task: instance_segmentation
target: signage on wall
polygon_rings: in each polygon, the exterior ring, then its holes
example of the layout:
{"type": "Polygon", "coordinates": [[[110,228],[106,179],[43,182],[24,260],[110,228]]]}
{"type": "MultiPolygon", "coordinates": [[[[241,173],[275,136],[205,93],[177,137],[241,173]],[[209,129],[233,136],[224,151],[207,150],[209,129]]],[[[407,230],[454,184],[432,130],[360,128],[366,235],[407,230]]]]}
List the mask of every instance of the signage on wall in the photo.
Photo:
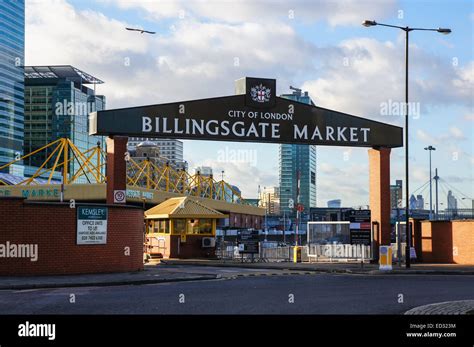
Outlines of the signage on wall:
{"type": "Polygon", "coordinates": [[[350,234],[350,244],[354,244],[371,245],[371,210],[353,210],[349,212],[349,218],[350,226],[349,224],[350,234]]]}
{"type": "Polygon", "coordinates": [[[108,210],[106,207],[86,206],[77,206],[77,238],[76,242],[78,245],[97,244],[107,244],[107,222],[108,210]]]}
{"type": "Polygon", "coordinates": [[[114,203],[126,203],[126,190],[114,190],[114,203]]]}
{"type": "Polygon", "coordinates": [[[89,114],[89,127],[91,135],[120,135],[146,137],[255,142],[268,143],[294,143],[322,145],[372,147],[399,147],[403,146],[402,135],[402,128],[395,126],[279,97],[276,96],[276,79],[246,78],[237,81],[236,91],[238,95],[136,107],[98,111],[89,114]]]}

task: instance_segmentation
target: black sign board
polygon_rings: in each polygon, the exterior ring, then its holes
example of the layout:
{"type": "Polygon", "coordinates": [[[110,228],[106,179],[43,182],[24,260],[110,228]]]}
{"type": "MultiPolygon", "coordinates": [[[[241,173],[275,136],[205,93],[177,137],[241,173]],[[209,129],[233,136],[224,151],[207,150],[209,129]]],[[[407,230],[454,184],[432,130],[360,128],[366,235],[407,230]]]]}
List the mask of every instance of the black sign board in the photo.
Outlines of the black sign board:
{"type": "Polygon", "coordinates": [[[353,210],[349,212],[350,230],[350,244],[356,244],[371,245],[371,210],[353,210]]]}
{"type": "Polygon", "coordinates": [[[239,248],[239,252],[240,254],[249,253],[258,254],[259,252],[259,238],[258,231],[256,230],[252,230],[248,229],[250,230],[242,230],[238,236],[239,248]]]}
{"type": "Polygon", "coordinates": [[[349,213],[349,221],[352,223],[362,223],[366,222],[370,223],[371,219],[371,210],[351,210],[349,213]]]}
{"type": "Polygon", "coordinates": [[[371,231],[369,230],[357,230],[353,229],[355,230],[350,230],[350,244],[355,244],[370,245],[371,243],[371,231]]]}
{"type": "Polygon", "coordinates": [[[127,108],[98,111],[89,114],[89,131],[91,135],[123,135],[128,136],[206,140],[271,143],[284,143],[366,147],[399,147],[403,145],[402,128],[395,126],[279,97],[275,95],[276,81],[271,79],[246,78],[244,87],[239,95],[127,108]]]}

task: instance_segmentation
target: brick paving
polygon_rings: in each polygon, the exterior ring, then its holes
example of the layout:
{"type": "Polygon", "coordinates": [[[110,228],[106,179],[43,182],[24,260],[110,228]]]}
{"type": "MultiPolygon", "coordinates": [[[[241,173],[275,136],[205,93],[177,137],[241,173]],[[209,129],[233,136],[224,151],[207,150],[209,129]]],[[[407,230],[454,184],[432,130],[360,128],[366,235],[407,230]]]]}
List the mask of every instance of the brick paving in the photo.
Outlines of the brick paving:
{"type": "Polygon", "coordinates": [[[404,313],[406,315],[457,315],[472,314],[474,311],[474,300],[463,300],[459,301],[452,301],[425,305],[413,308],[404,313]]]}

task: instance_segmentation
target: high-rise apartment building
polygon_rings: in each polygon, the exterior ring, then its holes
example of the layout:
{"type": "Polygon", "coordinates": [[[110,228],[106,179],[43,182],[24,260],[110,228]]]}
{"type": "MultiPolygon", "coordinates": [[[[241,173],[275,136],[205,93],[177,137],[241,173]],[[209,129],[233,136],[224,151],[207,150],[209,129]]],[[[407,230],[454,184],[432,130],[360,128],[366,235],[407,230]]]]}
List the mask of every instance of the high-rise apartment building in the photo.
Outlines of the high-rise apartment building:
{"type": "MultiPolygon", "coordinates": [[[[296,208],[297,198],[297,188],[298,174],[300,181],[300,194],[299,203],[303,205],[304,209],[303,217],[308,212],[311,207],[316,207],[317,203],[316,176],[316,145],[281,144],[279,150],[279,172],[280,194],[280,212],[289,215],[293,215],[295,210],[289,208],[289,200],[293,199],[296,208]]],[[[314,105],[307,92],[302,93],[299,89],[291,94],[283,94],[281,97],[303,103],[314,105]]]]}
{"type": "Polygon", "coordinates": [[[402,184],[402,180],[396,180],[396,181],[395,185],[390,185],[390,189],[391,207],[392,210],[398,208],[396,207],[400,208],[403,200],[402,184]]]}
{"type": "Polygon", "coordinates": [[[259,206],[265,208],[268,215],[280,215],[280,196],[279,191],[280,191],[279,187],[264,187],[259,193],[259,206]]]}

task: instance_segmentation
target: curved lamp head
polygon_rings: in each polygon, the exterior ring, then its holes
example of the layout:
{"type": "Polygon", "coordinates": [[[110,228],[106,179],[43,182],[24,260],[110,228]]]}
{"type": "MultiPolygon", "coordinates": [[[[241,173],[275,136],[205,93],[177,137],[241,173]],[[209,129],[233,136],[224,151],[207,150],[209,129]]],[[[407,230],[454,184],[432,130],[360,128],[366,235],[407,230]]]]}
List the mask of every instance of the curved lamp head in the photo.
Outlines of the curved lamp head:
{"type": "Polygon", "coordinates": [[[374,20],[366,20],[362,22],[362,25],[366,27],[374,26],[377,25],[376,21],[374,20]]]}
{"type": "Polygon", "coordinates": [[[438,32],[446,35],[451,33],[452,32],[451,29],[447,28],[438,28],[437,31],[438,32]]]}

